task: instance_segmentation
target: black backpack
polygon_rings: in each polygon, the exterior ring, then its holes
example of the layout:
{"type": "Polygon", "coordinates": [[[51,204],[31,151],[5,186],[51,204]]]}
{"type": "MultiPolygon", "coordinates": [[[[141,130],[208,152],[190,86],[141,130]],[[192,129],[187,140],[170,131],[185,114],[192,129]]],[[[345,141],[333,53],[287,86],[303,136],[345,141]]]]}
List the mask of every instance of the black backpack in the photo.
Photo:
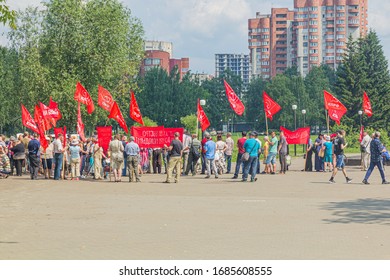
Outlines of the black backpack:
{"type": "Polygon", "coordinates": [[[200,158],[200,154],[199,149],[198,149],[194,146],[192,144],[190,150],[193,160],[198,160],[200,158]]]}

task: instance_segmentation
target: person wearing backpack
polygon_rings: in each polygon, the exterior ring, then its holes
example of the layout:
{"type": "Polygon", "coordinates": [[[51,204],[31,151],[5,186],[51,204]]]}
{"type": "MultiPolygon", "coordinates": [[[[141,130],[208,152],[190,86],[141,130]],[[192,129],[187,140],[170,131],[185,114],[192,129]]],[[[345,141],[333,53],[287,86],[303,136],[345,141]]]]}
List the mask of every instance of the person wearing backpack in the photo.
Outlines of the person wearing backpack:
{"type": "Polygon", "coordinates": [[[195,176],[197,172],[197,164],[201,156],[201,142],[197,139],[197,135],[196,134],[192,134],[192,141],[189,146],[184,149],[185,150],[189,150],[189,155],[188,164],[186,168],[185,173],[186,177],[188,175],[190,171],[192,172],[192,176],[195,176]]]}

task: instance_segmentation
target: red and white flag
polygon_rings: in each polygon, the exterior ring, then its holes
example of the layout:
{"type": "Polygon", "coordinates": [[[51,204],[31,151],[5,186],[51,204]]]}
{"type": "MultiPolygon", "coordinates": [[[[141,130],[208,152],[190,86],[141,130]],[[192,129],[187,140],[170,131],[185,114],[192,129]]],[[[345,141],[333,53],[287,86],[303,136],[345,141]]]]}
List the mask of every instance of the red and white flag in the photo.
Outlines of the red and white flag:
{"type": "Polygon", "coordinates": [[[281,125],[280,130],[283,131],[286,138],[286,140],[289,145],[292,144],[308,144],[308,143],[310,136],[310,127],[300,128],[294,131],[291,131],[282,126],[281,125]]]}
{"type": "Polygon", "coordinates": [[[27,110],[23,104],[21,104],[22,118],[22,122],[23,126],[24,126],[37,133],[39,133],[39,129],[38,129],[37,125],[31,116],[31,115],[28,110],[27,110]]]}
{"type": "Polygon", "coordinates": [[[241,100],[238,97],[234,91],[228,83],[224,80],[224,84],[227,97],[229,102],[232,109],[236,114],[240,116],[244,113],[245,109],[245,107],[241,100]]]}
{"type": "Polygon", "coordinates": [[[364,92],[363,97],[363,109],[365,114],[369,117],[371,117],[373,114],[370,100],[366,92],[364,92]]]}
{"type": "Polygon", "coordinates": [[[44,118],[45,118],[46,122],[51,123],[55,128],[56,124],[56,119],[52,117],[54,116],[52,115],[56,115],[57,117],[57,113],[55,112],[50,108],[44,104],[40,102],[39,104],[44,118]]]}
{"type": "Polygon", "coordinates": [[[50,123],[44,116],[40,106],[36,105],[35,107],[34,116],[34,120],[37,125],[40,134],[45,134],[45,131],[49,130],[52,127],[50,123]]]}
{"type": "Polygon", "coordinates": [[[200,104],[200,100],[198,99],[197,117],[199,121],[202,131],[206,130],[210,125],[210,123],[201,105],[200,104]]]}
{"type": "Polygon", "coordinates": [[[130,117],[136,122],[137,122],[143,126],[144,126],[144,124],[140,110],[138,105],[133,91],[131,91],[131,95],[130,110],[130,117]]]}
{"type": "Polygon", "coordinates": [[[75,100],[82,103],[86,105],[88,114],[91,114],[94,110],[94,104],[92,99],[90,95],[84,87],[78,82],[76,86],[76,89],[74,95],[74,100],[75,100]]]}
{"type": "Polygon", "coordinates": [[[109,91],[100,85],[98,85],[98,105],[105,110],[109,112],[110,112],[114,103],[113,97],[109,91]]]}
{"type": "Polygon", "coordinates": [[[264,110],[266,114],[266,117],[270,119],[272,121],[274,115],[280,111],[282,109],[280,105],[277,103],[264,91],[263,94],[263,96],[264,110]]]}
{"type": "Polygon", "coordinates": [[[324,101],[325,109],[328,110],[328,114],[331,119],[335,121],[339,126],[340,124],[341,119],[347,111],[347,109],[338,99],[328,92],[324,90],[324,101]]]}
{"type": "Polygon", "coordinates": [[[77,124],[77,133],[78,133],[80,138],[82,141],[86,141],[85,135],[84,132],[84,125],[81,117],[80,102],[78,102],[78,107],[77,124]]]}
{"type": "Polygon", "coordinates": [[[128,128],[123,116],[117,103],[115,101],[112,107],[111,111],[108,117],[108,118],[112,118],[116,120],[123,130],[128,134],[128,128]]]}
{"type": "Polygon", "coordinates": [[[58,103],[53,101],[52,98],[53,97],[50,97],[49,106],[47,106],[51,109],[50,113],[51,117],[55,119],[57,121],[61,119],[62,117],[62,115],[58,107],[58,103]]]}

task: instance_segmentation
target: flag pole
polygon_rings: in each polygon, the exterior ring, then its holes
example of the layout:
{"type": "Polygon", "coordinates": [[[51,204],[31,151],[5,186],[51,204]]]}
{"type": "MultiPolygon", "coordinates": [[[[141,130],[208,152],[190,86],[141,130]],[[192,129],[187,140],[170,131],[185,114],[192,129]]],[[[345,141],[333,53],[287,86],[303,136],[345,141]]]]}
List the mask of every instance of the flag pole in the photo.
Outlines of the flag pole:
{"type": "Polygon", "coordinates": [[[326,120],[327,124],[327,134],[329,134],[329,129],[330,131],[329,126],[329,115],[327,110],[325,109],[326,120]]]}
{"type": "Polygon", "coordinates": [[[266,135],[268,135],[268,122],[266,113],[265,111],[265,115],[266,127],[266,135]]]}

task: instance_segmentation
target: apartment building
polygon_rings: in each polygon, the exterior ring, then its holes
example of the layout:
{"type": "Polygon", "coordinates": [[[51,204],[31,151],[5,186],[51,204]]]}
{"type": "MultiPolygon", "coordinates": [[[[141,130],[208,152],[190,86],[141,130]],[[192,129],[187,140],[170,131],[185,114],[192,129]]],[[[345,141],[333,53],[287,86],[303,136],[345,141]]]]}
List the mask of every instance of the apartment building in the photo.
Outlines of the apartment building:
{"type": "Polygon", "coordinates": [[[294,0],[294,11],[283,8],[273,8],[269,15],[256,14],[256,19],[248,19],[248,42],[252,67],[252,74],[266,79],[284,72],[286,68],[295,65],[300,72],[304,76],[314,67],[324,63],[336,68],[341,63],[346,44],[350,35],[354,39],[365,36],[368,30],[367,26],[368,0],[294,0]]]}
{"type": "Polygon", "coordinates": [[[228,69],[236,75],[241,77],[244,86],[244,90],[246,90],[249,84],[251,74],[250,70],[250,60],[249,55],[245,54],[215,54],[215,74],[217,78],[224,73],[228,69]]]}

